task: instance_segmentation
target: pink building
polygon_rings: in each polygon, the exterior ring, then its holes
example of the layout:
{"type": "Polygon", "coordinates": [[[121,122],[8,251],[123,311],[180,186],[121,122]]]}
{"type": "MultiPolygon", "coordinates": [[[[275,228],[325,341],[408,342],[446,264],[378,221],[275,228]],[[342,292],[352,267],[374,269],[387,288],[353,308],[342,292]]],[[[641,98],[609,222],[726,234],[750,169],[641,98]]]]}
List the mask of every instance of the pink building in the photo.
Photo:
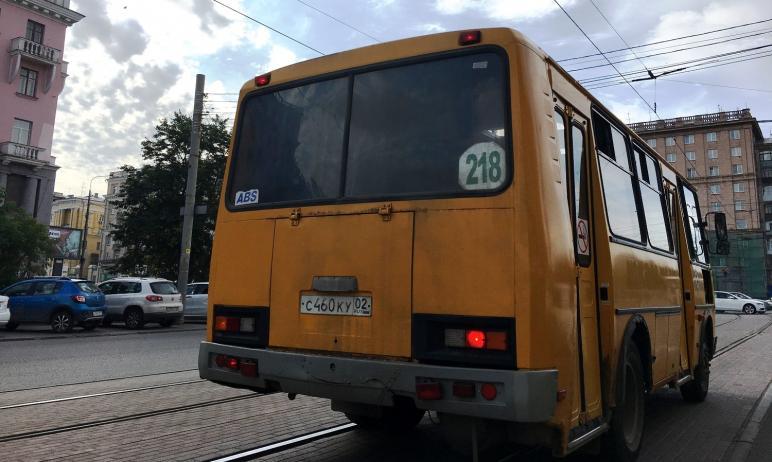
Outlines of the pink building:
{"type": "Polygon", "coordinates": [[[62,93],[67,72],[67,62],[62,59],[66,28],[85,17],[69,8],[70,0],[0,0],[0,43],[5,50],[0,49],[0,190],[4,190],[5,200],[21,206],[43,224],[49,225],[55,177],[57,168],[52,151],[52,144],[58,96],[62,93]]]}

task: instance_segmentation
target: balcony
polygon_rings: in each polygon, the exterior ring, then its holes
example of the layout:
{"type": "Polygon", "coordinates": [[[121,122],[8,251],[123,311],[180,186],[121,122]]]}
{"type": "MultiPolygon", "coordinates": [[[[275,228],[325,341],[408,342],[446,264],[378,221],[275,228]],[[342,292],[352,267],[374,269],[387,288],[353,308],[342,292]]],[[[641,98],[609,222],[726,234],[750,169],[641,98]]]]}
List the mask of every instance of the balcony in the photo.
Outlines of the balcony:
{"type": "MultiPolygon", "coordinates": [[[[0,143],[0,157],[10,156],[12,158],[16,158],[20,160],[24,163],[34,163],[41,162],[46,163],[48,162],[39,159],[40,154],[46,151],[47,149],[8,141],[6,142],[0,143]]],[[[2,163],[8,163],[10,159],[3,159],[2,163]]]]}
{"type": "Polygon", "coordinates": [[[21,56],[44,64],[55,65],[60,63],[62,54],[60,50],[29,40],[24,37],[17,37],[12,40],[10,50],[11,55],[20,54],[21,56]]]}

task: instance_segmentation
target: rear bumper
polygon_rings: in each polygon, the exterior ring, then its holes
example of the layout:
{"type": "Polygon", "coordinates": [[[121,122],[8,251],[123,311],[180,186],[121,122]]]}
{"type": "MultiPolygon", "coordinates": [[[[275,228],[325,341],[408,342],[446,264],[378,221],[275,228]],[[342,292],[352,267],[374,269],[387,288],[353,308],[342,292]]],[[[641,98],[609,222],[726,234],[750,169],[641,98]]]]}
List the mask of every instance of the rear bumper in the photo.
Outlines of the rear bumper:
{"type": "Polygon", "coordinates": [[[154,313],[144,313],[144,322],[156,322],[168,320],[172,320],[176,323],[182,322],[183,316],[182,312],[170,313],[166,313],[162,312],[154,313]]]}
{"type": "Polygon", "coordinates": [[[384,406],[393,406],[395,395],[413,398],[418,408],[461,415],[518,422],[544,422],[551,418],[556,406],[558,370],[495,370],[426,365],[410,362],[379,360],[305,354],[239,347],[202,341],[199,353],[199,371],[202,378],[238,387],[265,389],[277,387],[283,392],[300,394],[347,402],[384,406]],[[495,384],[498,392],[494,400],[488,401],[479,396],[472,398],[458,398],[452,395],[452,383],[455,381],[495,384]],[[213,361],[217,353],[255,361],[257,365],[257,377],[248,377],[234,371],[218,368],[213,361]],[[443,385],[443,399],[427,401],[415,399],[416,379],[430,379],[443,385]]]}

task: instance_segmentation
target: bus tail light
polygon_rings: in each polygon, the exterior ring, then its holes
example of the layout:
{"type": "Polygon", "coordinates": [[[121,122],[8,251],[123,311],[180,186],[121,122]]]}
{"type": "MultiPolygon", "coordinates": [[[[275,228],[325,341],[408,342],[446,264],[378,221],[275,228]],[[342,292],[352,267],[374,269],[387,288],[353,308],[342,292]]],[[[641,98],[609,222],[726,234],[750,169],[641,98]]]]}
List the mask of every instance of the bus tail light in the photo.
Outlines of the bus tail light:
{"type": "Polygon", "coordinates": [[[422,382],[416,383],[416,395],[418,399],[423,400],[438,400],[442,399],[442,388],[440,383],[436,382],[422,382]]]}
{"type": "Polygon", "coordinates": [[[463,46],[480,43],[481,39],[481,31],[477,30],[475,31],[466,31],[461,33],[459,37],[459,45],[463,46]]]}
{"type": "Polygon", "coordinates": [[[238,358],[225,355],[221,354],[215,355],[215,363],[218,367],[222,368],[226,368],[234,370],[238,370],[240,362],[238,358]]]}
{"type": "Polygon", "coordinates": [[[259,87],[267,85],[270,83],[271,75],[272,74],[268,73],[255,77],[255,85],[259,87]]]}
{"type": "Polygon", "coordinates": [[[475,394],[475,384],[468,382],[453,382],[453,395],[457,397],[466,398],[474,398],[475,394]]]}
{"type": "Polygon", "coordinates": [[[503,351],[507,350],[507,334],[505,331],[495,330],[467,329],[469,330],[449,328],[445,330],[445,346],[457,348],[465,348],[503,351]]]}
{"type": "Polygon", "coordinates": [[[495,385],[490,383],[484,383],[480,388],[480,393],[482,397],[489,401],[494,400],[497,395],[497,390],[495,385]]]}
{"type": "Polygon", "coordinates": [[[216,316],[215,321],[215,330],[222,332],[231,332],[235,333],[239,332],[250,333],[255,332],[255,318],[251,317],[220,316],[216,316]]]}

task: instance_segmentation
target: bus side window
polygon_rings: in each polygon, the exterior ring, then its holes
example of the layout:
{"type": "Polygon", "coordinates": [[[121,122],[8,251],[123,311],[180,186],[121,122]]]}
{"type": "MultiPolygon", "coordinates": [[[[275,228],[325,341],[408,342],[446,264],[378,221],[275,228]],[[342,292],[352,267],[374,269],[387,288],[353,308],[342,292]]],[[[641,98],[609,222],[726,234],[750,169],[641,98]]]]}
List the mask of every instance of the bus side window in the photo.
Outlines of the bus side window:
{"type": "Polygon", "coordinates": [[[567,162],[565,122],[565,118],[563,114],[559,109],[555,108],[553,115],[556,127],[556,142],[558,150],[558,159],[560,164],[561,178],[565,181],[567,186],[569,184],[567,168],[566,166],[567,162]]]}
{"type": "Polygon", "coordinates": [[[583,267],[589,267],[591,260],[591,245],[589,219],[589,194],[584,130],[576,124],[571,125],[571,157],[573,165],[573,185],[574,201],[573,214],[577,264],[583,267]]]}
{"type": "Polygon", "coordinates": [[[599,160],[607,217],[611,233],[615,236],[638,243],[643,243],[643,236],[639,219],[635,191],[635,179],[627,151],[627,143],[625,135],[613,126],[595,111],[593,114],[594,132],[599,155],[599,160]]]}
{"type": "Polygon", "coordinates": [[[655,159],[635,146],[633,156],[638,166],[641,199],[649,244],[653,248],[664,251],[671,252],[673,247],[669,230],[669,221],[662,189],[660,174],[655,159]]]}

